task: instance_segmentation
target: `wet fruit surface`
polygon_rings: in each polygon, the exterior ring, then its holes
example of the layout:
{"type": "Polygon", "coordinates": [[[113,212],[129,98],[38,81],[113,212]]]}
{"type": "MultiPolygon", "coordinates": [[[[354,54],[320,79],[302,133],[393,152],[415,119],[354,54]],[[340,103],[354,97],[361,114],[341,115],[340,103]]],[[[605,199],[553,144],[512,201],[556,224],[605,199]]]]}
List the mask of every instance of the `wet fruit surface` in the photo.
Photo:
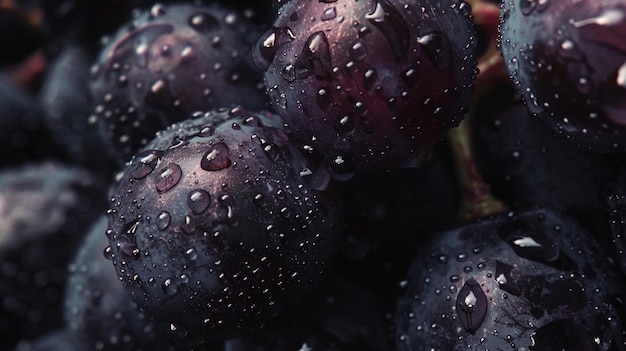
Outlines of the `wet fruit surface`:
{"type": "Polygon", "coordinates": [[[626,183],[622,125],[625,5],[622,0],[250,0],[234,1],[128,0],[4,0],[0,2],[0,196],[0,349],[10,351],[487,351],[626,351],[626,183]]]}
{"type": "Polygon", "coordinates": [[[608,302],[623,290],[623,284],[614,280],[617,276],[604,260],[606,253],[601,253],[591,237],[574,222],[548,211],[537,210],[530,212],[497,216],[442,233],[423,249],[407,275],[405,295],[399,300],[397,312],[398,350],[450,350],[462,348],[473,350],[485,349],[546,350],[600,350],[616,349],[623,336],[623,326],[615,321],[621,306],[608,302]]]}
{"type": "Polygon", "coordinates": [[[626,109],[623,103],[626,96],[626,48],[621,38],[626,31],[625,4],[621,1],[608,0],[596,1],[514,1],[503,1],[501,32],[501,48],[509,72],[517,88],[526,101],[530,111],[549,124],[553,130],[583,147],[602,152],[624,151],[626,147],[624,142],[626,109]]]}
{"type": "Polygon", "coordinates": [[[156,5],[145,11],[118,30],[116,34],[107,40],[107,44],[102,50],[98,62],[92,69],[92,93],[94,102],[93,119],[97,119],[102,132],[116,151],[116,155],[125,163],[135,152],[153,138],[156,132],[163,129],[172,123],[186,119],[195,111],[240,104],[252,109],[263,108],[266,104],[261,84],[261,71],[254,66],[250,53],[252,44],[258,35],[256,27],[241,15],[218,6],[199,6],[184,4],[177,4],[169,6],[156,5]]]}
{"type": "Polygon", "coordinates": [[[278,116],[249,113],[240,108],[229,110],[213,111],[169,128],[152,141],[128,166],[111,197],[110,224],[107,233],[111,244],[112,260],[123,283],[140,306],[168,321],[180,331],[202,339],[226,339],[257,327],[307,295],[321,280],[328,268],[336,245],[338,210],[322,193],[307,188],[301,175],[306,172],[306,161],[288,141],[285,130],[271,126],[278,121],[278,116]]]}
{"type": "Polygon", "coordinates": [[[328,166],[334,169],[339,179],[353,173],[375,168],[396,168],[416,162],[428,148],[442,136],[443,132],[459,123],[468,107],[475,67],[473,29],[469,24],[470,6],[463,1],[383,1],[290,1],[279,10],[279,16],[272,28],[259,38],[255,52],[256,63],[266,70],[265,80],[272,105],[291,127],[304,144],[316,149],[328,158],[328,166]]]}

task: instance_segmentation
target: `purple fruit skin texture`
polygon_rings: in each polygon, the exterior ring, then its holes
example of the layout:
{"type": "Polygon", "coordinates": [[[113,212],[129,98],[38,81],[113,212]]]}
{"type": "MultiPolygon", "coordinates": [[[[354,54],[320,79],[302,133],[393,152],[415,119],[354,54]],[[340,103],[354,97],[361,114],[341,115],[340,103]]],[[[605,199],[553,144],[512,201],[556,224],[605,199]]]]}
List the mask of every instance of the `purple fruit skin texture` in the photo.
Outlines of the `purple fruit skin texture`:
{"type": "Polygon", "coordinates": [[[548,1],[506,0],[502,7],[500,29],[500,45],[507,69],[531,113],[537,116],[558,134],[570,139],[581,147],[602,153],[626,150],[624,139],[626,135],[626,65],[626,45],[623,39],[626,34],[626,6],[623,1],[615,0],[581,1],[574,0],[548,1]]]}
{"type": "Polygon", "coordinates": [[[625,335],[619,317],[619,308],[611,303],[613,297],[623,295],[624,287],[615,270],[605,262],[606,257],[592,237],[572,220],[545,210],[535,210],[518,214],[506,214],[483,220],[442,233],[431,242],[414,261],[407,276],[406,287],[397,305],[396,324],[397,350],[522,350],[550,350],[555,341],[559,346],[567,344],[567,332],[574,331],[578,334],[569,337],[579,343],[575,349],[583,351],[608,350],[619,346],[625,335]],[[553,332],[554,338],[545,337],[553,332]],[[563,332],[554,334],[555,328],[563,332]]]}
{"type": "Polygon", "coordinates": [[[263,91],[262,73],[252,62],[251,49],[260,31],[244,17],[216,5],[206,6],[183,4],[156,5],[119,29],[102,49],[100,56],[92,70],[91,90],[94,102],[94,116],[98,121],[101,131],[122,163],[127,162],[134,153],[152,139],[157,131],[163,130],[170,124],[187,119],[195,111],[238,105],[243,105],[251,109],[261,109],[267,106],[267,99],[263,91]]]}
{"type": "Polygon", "coordinates": [[[254,51],[256,64],[266,69],[265,82],[272,105],[291,127],[304,144],[317,149],[328,158],[331,165],[337,156],[351,164],[347,168],[358,173],[373,169],[391,169],[415,164],[432,145],[440,139],[445,131],[459,124],[468,107],[473,88],[476,61],[473,54],[475,40],[469,5],[461,1],[430,1],[400,0],[364,1],[343,0],[339,1],[291,1],[282,6],[274,26],[260,38],[254,51]]]}
{"type": "Polygon", "coordinates": [[[301,185],[300,169],[292,167],[299,154],[297,149],[291,147],[283,130],[272,126],[281,122],[278,116],[270,114],[251,114],[239,109],[217,111],[171,126],[145,148],[158,156],[137,157],[129,164],[111,197],[108,234],[118,275],[135,301],[147,311],[174,325],[180,334],[188,333],[201,340],[227,339],[257,328],[282,311],[305,298],[323,278],[337,246],[339,206],[320,192],[311,191],[301,185]]]}

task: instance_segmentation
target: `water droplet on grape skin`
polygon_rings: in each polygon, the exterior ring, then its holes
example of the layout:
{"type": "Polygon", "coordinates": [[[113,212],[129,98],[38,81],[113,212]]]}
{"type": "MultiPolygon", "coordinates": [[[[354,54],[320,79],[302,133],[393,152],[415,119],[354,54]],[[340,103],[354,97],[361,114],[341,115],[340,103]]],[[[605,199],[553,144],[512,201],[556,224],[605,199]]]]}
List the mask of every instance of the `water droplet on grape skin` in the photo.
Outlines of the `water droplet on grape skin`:
{"type": "Polygon", "coordinates": [[[330,8],[326,9],[323,13],[320,18],[322,21],[326,21],[330,20],[335,19],[337,15],[335,6],[330,8]]]}
{"type": "Polygon", "coordinates": [[[207,171],[218,171],[226,168],[230,166],[231,162],[229,155],[229,150],[228,146],[224,143],[219,143],[214,145],[207,150],[203,156],[201,160],[201,168],[207,171]]]}
{"type": "Polygon", "coordinates": [[[131,177],[138,180],[143,178],[150,174],[155,168],[158,162],[158,159],[163,156],[163,152],[156,150],[147,150],[138,154],[135,158],[134,164],[136,165],[130,174],[131,177]]]}
{"type": "Polygon", "coordinates": [[[484,292],[476,280],[471,278],[465,282],[458,294],[456,301],[456,310],[459,322],[466,331],[473,334],[478,330],[484,321],[487,313],[487,299],[484,292]]]}
{"type": "Polygon", "coordinates": [[[156,175],[155,180],[155,187],[159,193],[165,193],[179,183],[182,177],[182,172],[181,168],[177,164],[171,163],[164,168],[156,175]]]}
{"type": "Polygon", "coordinates": [[[164,230],[168,228],[171,222],[171,216],[168,212],[164,211],[160,213],[159,214],[156,219],[156,225],[159,230],[164,230]]]}
{"type": "Polygon", "coordinates": [[[332,72],[332,67],[330,53],[330,47],[325,32],[319,31],[312,34],[307,40],[295,64],[298,78],[305,78],[313,74],[320,78],[325,78],[330,76],[332,72]]]}
{"type": "Polygon", "coordinates": [[[190,192],[187,199],[187,204],[188,206],[194,214],[200,214],[209,207],[211,198],[209,193],[206,191],[201,189],[197,189],[190,192]]]}
{"type": "Polygon", "coordinates": [[[406,21],[393,4],[389,3],[388,0],[378,0],[373,11],[365,15],[365,18],[369,20],[376,28],[382,32],[393,52],[396,59],[400,61],[406,59],[409,46],[410,33],[408,25],[406,21]]]}

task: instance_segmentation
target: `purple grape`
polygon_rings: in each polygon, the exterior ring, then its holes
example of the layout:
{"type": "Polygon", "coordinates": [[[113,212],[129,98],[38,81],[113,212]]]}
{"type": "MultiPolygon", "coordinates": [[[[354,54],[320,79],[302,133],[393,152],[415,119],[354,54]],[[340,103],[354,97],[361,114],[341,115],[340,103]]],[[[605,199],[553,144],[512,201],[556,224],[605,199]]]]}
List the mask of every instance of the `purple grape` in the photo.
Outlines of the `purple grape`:
{"type": "Polygon", "coordinates": [[[503,1],[501,16],[501,47],[504,60],[518,90],[532,114],[538,116],[558,134],[568,138],[580,146],[599,152],[625,151],[626,118],[626,47],[622,38],[626,33],[626,9],[622,0],[566,0],[562,1],[518,0],[503,1]]]}
{"type": "Polygon", "coordinates": [[[276,315],[305,298],[317,285],[327,271],[337,243],[339,207],[329,194],[311,190],[304,185],[308,173],[307,160],[291,145],[280,120],[276,115],[247,112],[240,107],[229,110],[213,111],[182,123],[173,125],[163,132],[129,163],[111,196],[108,236],[111,244],[112,260],[123,283],[135,301],[148,312],[172,324],[182,342],[227,339],[257,328],[276,315]]]}
{"type": "Polygon", "coordinates": [[[94,114],[92,119],[97,119],[103,133],[122,162],[126,162],[141,147],[154,138],[155,133],[173,123],[187,119],[193,112],[239,104],[252,109],[265,108],[267,99],[263,93],[261,72],[254,66],[250,52],[252,44],[258,35],[256,27],[245,18],[216,5],[210,6],[175,4],[168,6],[157,4],[125,25],[106,43],[92,72],[92,92],[94,99],[94,114]]]}
{"type": "Polygon", "coordinates": [[[615,267],[609,266],[602,251],[590,235],[583,230],[572,220],[544,210],[490,217],[443,233],[423,249],[414,262],[405,282],[406,290],[398,303],[396,319],[397,324],[398,350],[539,350],[617,350],[623,348],[624,330],[619,316],[622,306],[617,302],[624,299],[624,282],[616,279],[615,267]]]}
{"type": "Polygon", "coordinates": [[[117,273],[110,261],[111,251],[103,252],[109,242],[105,234],[108,227],[108,220],[103,214],[84,239],[80,249],[68,267],[70,274],[65,291],[65,320],[67,329],[79,335],[77,338],[87,340],[91,349],[109,349],[134,351],[139,349],[166,350],[173,348],[169,341],[168,332],[169,325],[164,322],[156,321],[148,314],[141,310],[128,294],[122,283],[119,281],[117,273]]]}
{"type": "Polygon", "coordinates": [[[292,0],[283,5],[273,26],[258,41],[255,53],[256,63],[266,70],[265,80],[272,105],[290,126],[308,149],[316,149],[327,157],[327,163],[339,180],[370,169],[390,169],[416,163],[432,145],[440,139],[445,131],[457,125],[467,110],[472,93],[476,62],[473,53],[475,42],[470,6],[462,1],[395,0],[339,1],[310,1],[292,0]]]}

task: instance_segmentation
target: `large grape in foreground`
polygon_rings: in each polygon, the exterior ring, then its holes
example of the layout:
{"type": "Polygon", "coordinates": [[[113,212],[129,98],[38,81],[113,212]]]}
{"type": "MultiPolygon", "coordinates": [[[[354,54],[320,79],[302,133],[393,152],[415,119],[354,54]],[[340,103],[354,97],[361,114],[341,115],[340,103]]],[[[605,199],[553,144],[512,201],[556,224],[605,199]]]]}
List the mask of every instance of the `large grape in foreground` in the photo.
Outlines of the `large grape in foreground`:
{"type": "Polygon", "coordinates": [[[501,48],[508,69],[520,93],[525,100],[530,111],[546,122],[559,134],[564,135],[583,147],[599,152],[626,151],[626,58],[626,2],[619,0],[545,0],[505,0],[501,17],[501,48]]]}
{"type": "Polygon", "coordinates": [[[420,0],[312,1],[292,0],[281,7],[279,16],[271,29],[260,38],[254,53],[257,64],[266,69],[265,80],[271,102],[307,148],[317,149],[328,158],[328,163],[338,178],[345,178],[352,173],[375,168],[391,169],[415,163],[448,129],[457,125],[462,119],[472,94],[476,62],[473,51],[475,43],[470,6],[463,1],[451,0],[442,1],[420,0]]]}
{"type": "Polygon", "coordinates": [[[443,233],[427,246],[414,262],[409,274],[406,290],[398,305],[397,316],[397,350],[434,350],[438,351],[459,350],[481,351],[486,350],[548,351],[557,350],[593,351],[623,350],[624,330],[619,318],[621,304],[612,302],[622,300],[624,287],[613,267],[609,267],[602,252],[589,235],[572,220],[544,210],[538,210],[513,215],[502,215],[480,221],[443,233]]]}
{"type": "Polygon", "coordinates": [[[287,308],[299,302],[318,285],[327,269],[337,241],[337,209],[320,193],[303,186],[306,162],[289,143],[284,130],[273,126],[283,124],[276,115],[251,114],[237,108],[207,114],[172,126],[158,135],[127,167],[112,197],[108,234],[111,244],[112,260],[123,283],[141,307],[171,324],[178,336],[193,335],[180,341],[187,345],[196,339],[226,339],[258,327],[287,308]]]}
{"type": "Polygon", "coordinates": [[[255,67],[250,54],[253,43],[260,34],[246,18],[216,5],[208,6],[185,4],[174,4],[169,6],[155,5],[119,30],[102,50],[98,61],[93,70],[92,91],[94,102],[94,113],[105,136],[110,142],[121,161],[126,162],[141,147],[154,137],[155,133],[171,124],[188,118],[190,114],[196,111],[240,104],[252,109],[260,109],[266,107],[266,99],[262,87],[262,72],[255,67]]]}

